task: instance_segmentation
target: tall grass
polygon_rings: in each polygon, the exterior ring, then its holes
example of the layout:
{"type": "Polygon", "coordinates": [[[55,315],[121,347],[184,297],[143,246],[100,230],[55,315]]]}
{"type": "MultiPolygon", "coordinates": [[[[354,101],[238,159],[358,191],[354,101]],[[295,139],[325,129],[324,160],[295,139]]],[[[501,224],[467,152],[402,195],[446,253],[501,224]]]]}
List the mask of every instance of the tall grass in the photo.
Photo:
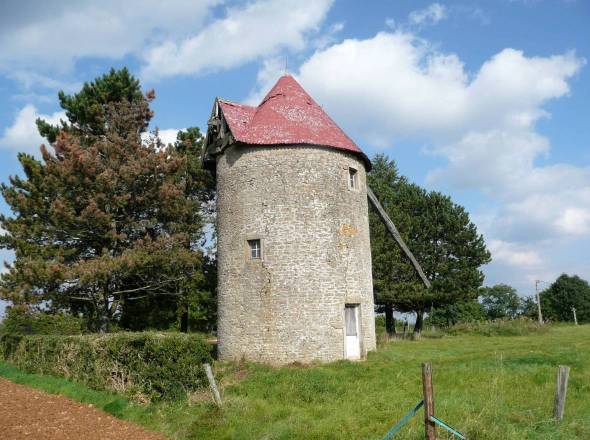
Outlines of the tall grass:
{"type": "MultiPolygon", "coordinates": [[[[216,371],[222,389],[223,409],[216,409],[206,391],[193,395],[190,402],[164,402],[141,405],[127,402],[119,404],[118,415],[163,432],[173,439],[380,439],[387,430],[421,399],[420,362],[430,361],[433,366],[436,414],[472,439],[520,439],[590,439],[590,326],[566,326],[512,337],[469,334],[416,341],[398,341],[387,344],[363,362],[352,363],[343,361],[325,365],[276,367],[253,364],[216,364],[216,371]],[[569,365],[571,369],[565,416],[561,424],[551,420],[556,371],[559,364],[569,365]]],[[[395,439],[423,439],[421,412],[402,431],[395,439]]],[[[440,431],[440,439],[452,438],[440,431]]]]}

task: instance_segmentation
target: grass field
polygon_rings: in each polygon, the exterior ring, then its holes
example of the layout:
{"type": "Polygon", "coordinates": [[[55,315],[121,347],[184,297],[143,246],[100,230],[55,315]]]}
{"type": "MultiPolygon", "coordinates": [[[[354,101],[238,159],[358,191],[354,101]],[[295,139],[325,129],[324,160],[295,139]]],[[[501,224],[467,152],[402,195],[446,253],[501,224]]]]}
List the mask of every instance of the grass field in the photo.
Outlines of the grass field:
{"type": "MultiPolygon", "coordinates": [[[[115,415],[163,432],[173,439],[379,439],[404,413],[421,400],[421,362],[431,361],[433,368],[437,416],[463,432],[471,439],[590,439],[590,325],[576,327],[559,325],[541,334],[507,337],[459,336],[388,343],[370,355],[368,361],[356,363],[340,362],[321,366],[273,368],[253,364],[216,366],[223,388],[224,409],[220,411],[214,407],[207,392],[194,395],[186,402],[139,405],[109,393],[97,392],[61,379],[25,374],[5,364],[0,364],[0,375],[11,380],[94,404],[115,415]],[[558,424],[551,419],[557,366],[562,364],[572,367],[564,420],[558,424]]],[[[422,415],[420,411],[395,439],[423,439],[422,415]]],[[[439,431],[441,439],[452,438],[439,431]]]]}

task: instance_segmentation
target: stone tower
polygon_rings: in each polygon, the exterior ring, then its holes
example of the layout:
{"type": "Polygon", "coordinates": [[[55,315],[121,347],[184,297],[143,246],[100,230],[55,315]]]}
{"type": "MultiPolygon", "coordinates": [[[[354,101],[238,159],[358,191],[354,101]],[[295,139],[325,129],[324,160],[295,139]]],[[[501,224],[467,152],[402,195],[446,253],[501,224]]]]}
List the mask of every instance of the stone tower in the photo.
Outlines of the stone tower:
{"type": "Polygon", "coordinates": [[[362,358],[375,347],[374,313],[366,183],[366,172],[371,166],[368,158],[291,76],[282,76],[257,108],[216,99],[207,132],[204,162],[215,173],[217,182],[218,316],[218,347],[220,360],[238,360],[242,358],[275,364],[362,358]]]}

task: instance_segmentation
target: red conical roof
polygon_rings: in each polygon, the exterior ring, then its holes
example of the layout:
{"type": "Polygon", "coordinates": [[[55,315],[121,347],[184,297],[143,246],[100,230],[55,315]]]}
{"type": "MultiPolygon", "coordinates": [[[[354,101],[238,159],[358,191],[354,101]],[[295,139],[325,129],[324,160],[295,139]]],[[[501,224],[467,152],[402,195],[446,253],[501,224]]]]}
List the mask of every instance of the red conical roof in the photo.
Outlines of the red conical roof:
{"type": "Polygon", "coordinates": [[[279,79],[275,85],[257,107],[253,107],[219,100],[219,104],[232,134],[236,140],[247,144],[272,146],[273,145],[300,144],[318,145],[347,151],[361,155],[369,169],[371,163],[363,152],[336,124],[296,81],[293,77],[286,75],[279,79]]]}

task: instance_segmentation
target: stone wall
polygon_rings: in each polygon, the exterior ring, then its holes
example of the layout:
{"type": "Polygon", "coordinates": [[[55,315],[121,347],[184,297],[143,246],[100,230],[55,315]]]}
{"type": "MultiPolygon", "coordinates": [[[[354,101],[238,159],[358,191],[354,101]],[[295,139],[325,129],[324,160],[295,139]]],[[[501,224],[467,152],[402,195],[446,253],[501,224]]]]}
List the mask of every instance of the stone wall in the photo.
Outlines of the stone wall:
{"type": "Polygon", "coordinates": [[[219,355],[221,360],[244,359],[279,364],[292,362],[329,361],[344,358],[344,309],[346,303],[360,304],[361,352],[363,356],[375,347],[374,314],[365,168],[361,158],[339,150],[311,146],[269,147],[232,146],[217,158],[218,295],[219,315],[218,325],[219,355]],[[259,260],[249,258],[248,239],[261,239],[263,257],[259,260]],[[348,178],[349,166],[357,170],[358,189],[349,189],[348,178]]]}

